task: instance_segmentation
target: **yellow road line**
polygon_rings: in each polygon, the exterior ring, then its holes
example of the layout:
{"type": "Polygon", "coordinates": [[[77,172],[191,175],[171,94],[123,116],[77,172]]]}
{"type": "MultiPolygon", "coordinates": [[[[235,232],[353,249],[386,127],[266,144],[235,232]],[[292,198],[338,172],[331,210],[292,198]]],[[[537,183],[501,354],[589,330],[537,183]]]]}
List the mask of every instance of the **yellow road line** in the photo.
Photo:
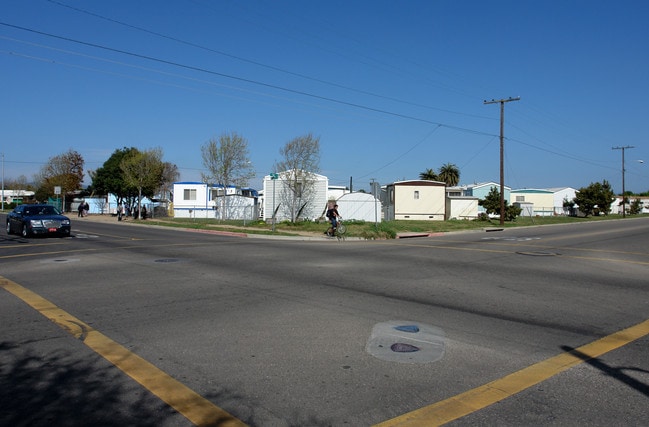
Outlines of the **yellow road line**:
{"type": "Polygon", "coordinates": [[[23,301],[43,315],[84,343],[94,351],[112,363],[118,368],[173,408],[197,426],[241,427],[245,424],[187,387],[144,359],[131,352],[127,349],[37,294],[0,275],[0,286],[23,301]]]}
{"type": "Polygon", "coordinates": [[[444,400],[378,424],[374,427],[422,427],[439,426],[470,414],[507,398],[554,376],[589,359],[595,358],[614,350],[636,340],[649,335],[649,319],[641,323],[617,332],[568,352],[557,355],[499,379],[484,385],[444,400]]]}

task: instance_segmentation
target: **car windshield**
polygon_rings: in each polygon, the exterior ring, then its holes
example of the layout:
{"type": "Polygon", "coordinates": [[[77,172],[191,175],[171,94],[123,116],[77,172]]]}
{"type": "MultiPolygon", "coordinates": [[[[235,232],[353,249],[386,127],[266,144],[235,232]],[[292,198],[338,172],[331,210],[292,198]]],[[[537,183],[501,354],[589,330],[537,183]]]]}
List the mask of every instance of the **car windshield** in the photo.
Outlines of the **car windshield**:
{"type": "Polygon", "coordinates": [[[25,209],[25,215],[29,216],[34,215],[54,215],[59,214],[58,210],[55,207],[51,206],[34,206],[36,207],[32,207],[25,209]]]}

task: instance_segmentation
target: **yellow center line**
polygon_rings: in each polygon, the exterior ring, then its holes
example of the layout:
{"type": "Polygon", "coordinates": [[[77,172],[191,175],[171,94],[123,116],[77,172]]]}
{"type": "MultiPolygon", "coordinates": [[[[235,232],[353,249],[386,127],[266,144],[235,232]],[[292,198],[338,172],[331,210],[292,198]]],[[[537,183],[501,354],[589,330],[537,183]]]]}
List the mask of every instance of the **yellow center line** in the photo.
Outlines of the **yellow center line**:
{"type": "Polygon", "coordinates": [[[12,281],[0,276],[0,287],[17,297],[72,335],[76,338],[82,340],[88,347],[112,363],[118,368],[177,411],[197,426],[242,427],[246,425],[224,410],[218,407],[146,360],[138,356],[119,344],[37,294],[23,287],[12,281]]]}
{"type": "Polygon", "coordinates": [[[374,427],[422,427],[439,426],[470,414],[516,394],[590,359],[596,358],[636,340],[649,335],[649,319],[638,324],[612,334],[568,352],[558,355],[537,363],[484,385],[471,390],[378,424],[374,427]]]}

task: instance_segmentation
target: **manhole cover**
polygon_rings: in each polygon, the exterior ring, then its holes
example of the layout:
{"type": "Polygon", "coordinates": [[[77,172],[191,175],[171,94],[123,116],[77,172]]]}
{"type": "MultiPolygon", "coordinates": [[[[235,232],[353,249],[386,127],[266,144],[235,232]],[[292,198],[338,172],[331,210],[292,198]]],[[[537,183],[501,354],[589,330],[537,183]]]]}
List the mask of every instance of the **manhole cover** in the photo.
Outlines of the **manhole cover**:
{"type": "Polygon", "coordinates": [[[61,264],[65,263],[78,262],[79,260],[80,259],[67,258],[65,259],[61,258],[57,258],[55,259],[48,259],[40,261],[40,263],[46,264],[53,263],[57,263],[61,264]]]}
{"type": "Polygon", "coordinates": [[[372,330],[371,335],[366,346],[367,352],[381,360],[404,363],[426,363],[441,360],[445,350],[445,333],[441,329],[428,325],[410,321],[389,321],[376,324],[372,330]]]}
{"type": "Polygon", "coordinates": [[[541,251],[531,251],[529,252],[516,252],[517,254],[529,256],[554,256],[559,255],[559,254],[551,252],[541,251]]]}

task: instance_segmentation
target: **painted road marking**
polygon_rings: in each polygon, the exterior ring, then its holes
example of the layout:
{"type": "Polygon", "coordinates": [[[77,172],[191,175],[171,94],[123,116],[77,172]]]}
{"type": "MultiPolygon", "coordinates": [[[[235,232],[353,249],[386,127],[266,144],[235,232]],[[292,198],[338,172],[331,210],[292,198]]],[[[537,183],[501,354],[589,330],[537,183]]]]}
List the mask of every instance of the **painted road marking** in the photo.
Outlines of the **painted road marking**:
{"type": "MultiPolygon", "coordinates": [[[[0,286],[23,301],[75,337],[81,340],[96,352],[179,412],[197,426],[219,425],[225,427],[246,425],[242,422],[204,398],[150,363],[35,293],[0,275],[0,286]]],[[[381,423],[374,427],[429,426],[442,425],[470,414],[516,394],[588,360],[593,359],[649,335],[649,319],[641,323],[607,336],[588,344],[545,360],[479,387],[381,423]]]]}
{"type": "Polygon", "coordinates": [[[505,399],[554,376],[588,360],[599,357],[645,336],[649,335],[649,319],[641,323],[617,332],[568,352],[557,355],[484,385],[444,400],[408,413],[376,425],[374,427],[422,427],[439,426],[470,414],[505,399]]]}
{"type": "Polygon", "coordinates": [[[218,407],[169,375],[144,359],[131,352],[127,349],[37,294],[0,275],[0,287],[17,297],[88,346],[94,351],[112,363],[118,368],[173,408],[197,426],[241,427],[246,425],[224,410],[218,407]]]}

